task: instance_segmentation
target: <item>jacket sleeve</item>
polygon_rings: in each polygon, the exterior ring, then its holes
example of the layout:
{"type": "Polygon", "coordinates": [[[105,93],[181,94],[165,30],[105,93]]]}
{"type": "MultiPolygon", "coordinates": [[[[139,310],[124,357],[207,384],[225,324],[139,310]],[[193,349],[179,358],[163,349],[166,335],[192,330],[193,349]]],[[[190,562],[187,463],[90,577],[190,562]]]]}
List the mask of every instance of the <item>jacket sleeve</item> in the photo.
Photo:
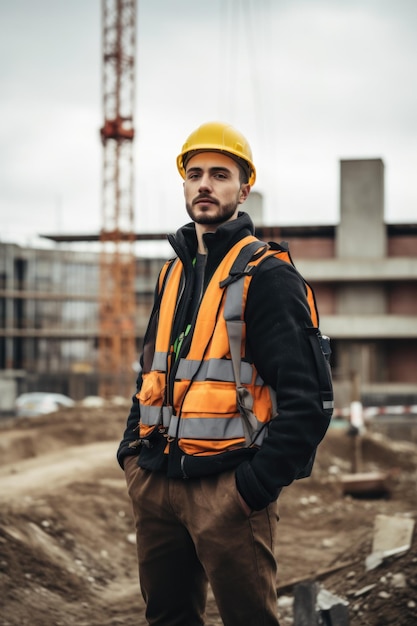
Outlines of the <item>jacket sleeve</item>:
{"type": "Polygon", "coordinates": [[[313,345],[319,341],[318,330],[313,328],[306,297],[304,282],[292,265],[271,257],[253,277],[249,290],[245,313],[248,347],[258,371],[266,383],[277,391],[277,414],[269,424],[268,436],[264,440],[262,446],[250,461],[245,462],[237,468],[236,477],[238,490],[249,506],[256,510],[262,509],[277,498],[282,487],[288,485],[301,474],[313,456],[328,427],[332,413],[328,400],[332,392],[328,365],[319,345],[313,345]],[[323,380],[327,381],[327,389],[323,389],[323,380]],[[323,391],[326,395],[328,402],[323,402],[323,391]]]}
{"type": "Polygon", "coordinates": [[[139,435],[138,431],[139,427],[140,412],[138,399],[136,397],[136,393],[140,389],[142,381],[141,372],[140,372],[137,379],[137,390],[132,398],[132,405],[128,417],[124,433],[117,452],[117,460],[122,469],[124,469],[124,461],[127,456],[139,455],[140,447],[132,445],[139,439],[139,435]]]}
{"type": "Polygon", "coordinates": [[[158,286],[159,282],[159,276],[154,293],[154,300],[153,307],[144,339],[143,351],[140,360],[140,368],[136,384],[136,391],[132,398],[132,405],[127,420],[125,431],[117,452],[117,461],[124,470],[124,459],[128,456],[139,455],[140,450],[139,439],[139,429],[140,411],[139,402],[136,395],[141,389],[143,368],[149,366],[144,362],[152,359],[153,337],[155,330],[154,325],[157,315],[160,294],[158,286]],[[133,444],[138,441],[137,447],[133,444]]]}

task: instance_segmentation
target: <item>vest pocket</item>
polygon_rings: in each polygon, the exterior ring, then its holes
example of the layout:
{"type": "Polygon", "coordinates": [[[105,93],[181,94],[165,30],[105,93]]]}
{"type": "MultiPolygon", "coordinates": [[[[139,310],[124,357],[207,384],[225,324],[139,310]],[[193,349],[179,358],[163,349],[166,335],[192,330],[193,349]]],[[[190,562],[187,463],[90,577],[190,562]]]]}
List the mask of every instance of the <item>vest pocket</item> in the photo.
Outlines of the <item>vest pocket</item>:
{"type": "Polygon", "coordinates": [[[165,388],[165,375],[157,371],[153,371],[147,374],[143,374],[143,380],[141,388],[137,396],[141,404],[147,404],[151,401],[153,403],[160,404],[164,396],[165,388]]]}
{"type": "Polygon", "coordinates": [[[234,383],[228,383],[212,381],[206,382],[193,382],[185,395],[181,410],[181,417],[188,415],[205,417],[210,416],[216,417],[218,415],[229,416],[233,416],[239,413],[236,402],[236,388],[234,383]]]}
{"type": "Polygon", "coordinates": [[[188,455],[211,455],[242,447],[245,441],[242,420],[236,402],[236,389],[234,383],[229,383],[213,381],[194,382],[185,395],[181,408],[180,418],[172,418],[169,432],[178,439],[180,449],[188,455]]]}

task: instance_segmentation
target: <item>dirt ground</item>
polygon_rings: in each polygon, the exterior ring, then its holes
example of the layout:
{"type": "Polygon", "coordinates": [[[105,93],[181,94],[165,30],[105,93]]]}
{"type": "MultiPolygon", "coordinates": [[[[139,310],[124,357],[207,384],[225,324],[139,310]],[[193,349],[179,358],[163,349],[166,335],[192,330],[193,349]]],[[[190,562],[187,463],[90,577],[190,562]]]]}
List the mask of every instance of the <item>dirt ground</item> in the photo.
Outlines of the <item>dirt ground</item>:
{"type": "MultiPolygon", "coordinates": [[[[127,406],[111,405],[98,409],[80,407],[36,419],[0,419],[0,626],[94,626],[145,625],[144,610],[138,587],[133,525],[123,475],[115,460],[115,453],[127,412],[127,406]]],[[[280,536],[277,552],[279,568],[277,583],[280,624],[293,624],[293,597],[300,581],[311,580],[348,603],[350,624],[356,626],[417,625],[417,531],[413,535],[411,547],[400,555],[385,558],[378,567],[366,572],[365,560],[371,553],[376,515],[397,516],[414,520],[417,515],[417,445],[389,440],[379,435],[365,435],[362,440],[363,471],[392,471],[390,496],[381,497],[353,497],[342,494],[341,477],[351,471],[353,441],[344,428],[332,428],[321,445],[312,478],[300,481],[285,490],[280,497],[280,536]]],[[[222,624],[211,596],[207,612],[207,626],[222,624]]]]}

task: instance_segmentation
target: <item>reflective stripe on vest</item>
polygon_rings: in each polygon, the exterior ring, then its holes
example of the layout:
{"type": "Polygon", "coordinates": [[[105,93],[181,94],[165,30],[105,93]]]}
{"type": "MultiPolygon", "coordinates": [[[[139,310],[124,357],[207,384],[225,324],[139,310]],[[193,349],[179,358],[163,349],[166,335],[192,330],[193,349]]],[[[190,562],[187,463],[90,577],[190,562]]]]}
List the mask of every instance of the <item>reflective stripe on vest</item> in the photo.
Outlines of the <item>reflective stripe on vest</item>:
{"type": "MultiPolygon", "coordinates": [[[[238,439],[244,438],[244,433],[242,420],[239,414],[232,418],[203,418],[200,416],[194,418],[189,417],[185,420],[172,415],[168,434],[173,437],[177,437],[181,439],[209,440],[238,439]]],[[[259,423],[259,429],[263,425],[259,423]]]]}
{"type": "MultiPolygon", "coordinates": [[[[229,360],[221,359],[211,359],[203,362],[184,359],[181,359],[176,373],[176,380],[182,380],[186,379],[196,381],[209,380],[213,380],[229,382],[234,382],[234,376],[232,364],[229,360]]],[[[252,365],[246,362],[241,362],[241,382],[245,384],[251,384],[253,376],[253,369],[252,365]]],[[[261,386],[264,384],[260,376],[257,376],[255,384],[261,386]]]]}
{"type": "Polygon", "coordinates": [[[166,372],[167,370],[167,359],[168,353],[166,352],[155,352],[153,357],[152,364],[152,370],[157,370],[161,372],[166,372]]]}
{"type": "Polygon", "coordinates": [[[160,425],[164,427],[164,428],[168,428],[171,420],[172,414],[172,408],[167,406],[160,407],[158,406],[153,406],[141,405],[141,421],[144,425],[151,426],[160,425]]]}

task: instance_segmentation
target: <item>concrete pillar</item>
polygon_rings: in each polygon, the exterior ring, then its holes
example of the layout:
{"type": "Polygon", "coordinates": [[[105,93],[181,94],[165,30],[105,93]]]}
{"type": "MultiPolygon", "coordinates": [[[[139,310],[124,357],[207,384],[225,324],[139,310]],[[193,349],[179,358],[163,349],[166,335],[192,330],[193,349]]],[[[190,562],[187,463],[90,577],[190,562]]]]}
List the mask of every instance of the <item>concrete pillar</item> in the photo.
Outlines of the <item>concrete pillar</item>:
{"type": "Polygon", "coordinates": [[[386,256],[387,243],[386,238],[386,230],[384,222],[384,165],[382,159],[365,159],[361,160],[341,160],[340,165],[340,223],[337,230],[336,247],[336,257],[352,257],[381,258],[386,256]]]}
{"type": "MultiPolygon", "coordinates": [[[[336,255],[340,258],[369,258],[382,259],[386,257],[387,245],[386,229],[384,221],[384,166],[381,159],[367,159],[363,160],[342,160],[340,164],[341,179],[340,184],[340,223],[337,229],[336,244],[336,255]]],[[[371,284],[343,283],[338,289],[336,309],[339,314],[386,314],[386,294],[382,284],[371,284]]]]}
{"type": "MultiPolygon", "coordinates": [[[[341,160],[340,165],[340,222],[337,229],[336,242],[336,256],[342,259],[354,258],[359,260],[363,258],[382,259],[386,257],[387,249],[386,227],[384,221],[384,165],[382,159],[364,159],[360,160],[341,160]]],[[[337,314],[376,315],[385,314],[387,309],[387,297],[382,283],[353,283],[340,283],[337,289],[336,310],[337,314]]],[[[375,364],[379,363],[382,368],[385,361],[383,346],[380,342],[362,342],[359,346],[348,342],[339,345],[339,362],[342,376],[347,378],[354,373],[362,383],[371,380],[380,380],[384,378],[380,371],[376,377],[375,364]],[[361,357],[358,361],[358,350],[361,357]]]]}

